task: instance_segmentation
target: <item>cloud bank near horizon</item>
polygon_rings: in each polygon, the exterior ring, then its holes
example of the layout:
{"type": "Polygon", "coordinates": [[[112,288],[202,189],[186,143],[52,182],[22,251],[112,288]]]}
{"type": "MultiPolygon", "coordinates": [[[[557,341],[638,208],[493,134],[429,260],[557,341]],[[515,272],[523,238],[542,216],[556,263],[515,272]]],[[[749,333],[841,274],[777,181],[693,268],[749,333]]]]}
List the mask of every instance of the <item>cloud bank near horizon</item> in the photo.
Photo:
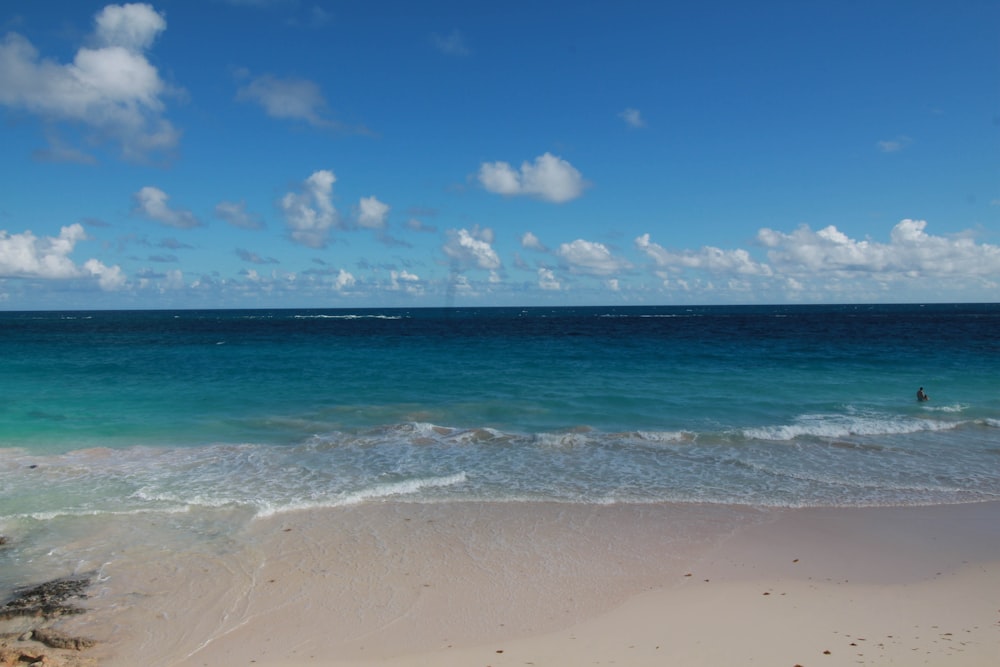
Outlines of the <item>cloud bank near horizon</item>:
{"type": "MultiPolygon", "coordinates": [[[[967,289],[971,283],[986,291],[1000,287],[1000,246],[977,242],[971,233],[950,237],[930,235],[927,221],[904,219],[891,229],[888,242],[852,239],[831,225],[816,231],[804,225],[788,233],[764,227],[757,232],[755,248],[724,248],[672,249],[654,240],[649,232],[636,237],[632,245],[638,256],[627,258],[624,249],[578,238],[549,250],[532,231],[522,234],[521,245],[541,258],[534,264],[518,256],[505,261],[495,247],[496,233],[489,228],[449,229],[441,246],[442,261],[451,265],[450,284],[435,284],[410,269],[392,269],[385,284],[364,282],[341,266],[326,272],[273,272],[269,277],[254,271],[243,276],[255,285],[280,290],[329,290],[371,295],[380,289],[405,290],[415,294],[442,293],[459,285],[468,293],[497,295],[505,300],[516,297],[524,282],[509,277],[513,272],[533,275],[533,285],[547,293],[581,291],[590,278],[618,293],[624,277],[640,275],[648,286],[634,297],[702,295],[707,302],[722,294],[734,297],[756,290],[784,294],[787,299],[834,300],[848,292],[863,293],[881,301],[894,290],[910,294],[930,291],[945,298],[950,290],[967,289]]],[[[104,291],[140,291],[154,287],[147,278],[127,277],[118,266],[108,267],[93,257],[77,265],[71,257],[77,245],[88,237],[79,223],[64,227],[58,237],[38,237],[28,230],[18,235],[0,231],[0,279],[30,279],[92,282],[104,291]]],[[[330,171],[317,171],[305,181],[303,192],[286,194],[281,200],[291,234],[304,245],[322,245],[339,218],[329,199],[335,178],[330,171]]],[[[160,191],[153,190],[144,206],[150,217],[166,219],[171,226],[184,227],[188,212],[166,210],[160,191]]],[[[177,290],[204,286],[200,277],[183,284],[175,272],[163,277],[161,288],[177,290]]],[[[360,216],[380,220],[386,206],[373,197],[360,216]]],[[[250,264],[275,264],[279,261],[242,250],[239,255],[250,264]]],[[[374,222],[360,227],[379,227],[374,222]]],[[[239,286],[229,282],[228,290],[239,286]]]]}

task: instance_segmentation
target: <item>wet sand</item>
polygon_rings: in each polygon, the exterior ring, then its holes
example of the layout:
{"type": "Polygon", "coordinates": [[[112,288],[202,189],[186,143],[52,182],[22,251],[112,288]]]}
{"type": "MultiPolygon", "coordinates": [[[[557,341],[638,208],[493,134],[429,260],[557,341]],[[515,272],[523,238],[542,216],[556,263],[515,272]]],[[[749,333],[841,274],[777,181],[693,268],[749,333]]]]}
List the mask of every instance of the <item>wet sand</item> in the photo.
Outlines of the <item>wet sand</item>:
{"type": "Polygon", "coordinates": [[[289,513],[257,521],[227,553],[194,554],[158,568],[154,558],[132,566],[125,561],[108,568],[107,585],[121,601],[121,586],[129,587],[129,604],[121,604],[106,632],[101,665],[255,667],[402,665],[702,665],[962,665],[992,667],[1000,657],[1000,503],[902,508],[768,510],[715,506],[597,506],[466,503],[431,505],[380,503],[337,509],[289,513]]]}

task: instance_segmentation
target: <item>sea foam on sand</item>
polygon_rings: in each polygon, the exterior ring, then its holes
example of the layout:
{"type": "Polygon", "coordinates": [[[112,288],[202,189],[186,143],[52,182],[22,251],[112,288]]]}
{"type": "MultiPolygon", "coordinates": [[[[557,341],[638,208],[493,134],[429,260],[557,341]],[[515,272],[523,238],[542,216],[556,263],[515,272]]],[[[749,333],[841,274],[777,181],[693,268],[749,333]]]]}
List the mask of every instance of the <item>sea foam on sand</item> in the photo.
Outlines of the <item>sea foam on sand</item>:
{"type": "Polygon", "coordinates": [[[109,568],[108,586],[130,586],[133,604],[118,612],[103,664],[185,667],[423,665],[466,667],[470,665],[803,665],[964,665],[984,667],[1000,664],[1000,503],[898,508],[767,510],[721,506],[647,505],[582,506],[547,503],[369,503],[346,508],[288,513],[254,521],[240,546],[227,555],[173,561],[168,568],[148,562],[131,570],[126,560],[109,568]]]}

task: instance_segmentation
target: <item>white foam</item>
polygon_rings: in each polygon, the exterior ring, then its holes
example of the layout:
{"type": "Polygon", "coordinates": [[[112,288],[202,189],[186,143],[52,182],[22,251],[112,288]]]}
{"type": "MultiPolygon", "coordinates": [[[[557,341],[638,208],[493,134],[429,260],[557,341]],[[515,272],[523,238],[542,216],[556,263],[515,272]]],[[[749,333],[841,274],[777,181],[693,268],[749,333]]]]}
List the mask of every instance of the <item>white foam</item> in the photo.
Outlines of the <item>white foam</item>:
{"type": "Polygon", "coordinates": [[[964,412],[968,406],[960,404],[950,405],[934,405],[934,406],[923,404],[922,409],[929,412],[958,413],[964,412]]]}
{"type": "Polygon", "coordinates": [[[697,437],[695,433],[681,430],[683,431],[638,431],[633,434],[633,437],[640,440],[658,443],[674,443],[693,442],[697,437]]]}
{"type": "Polygon", "coordinates": [[[393,316],[381,314],[368,314],[364,315],[356,314],[343,314],[339,315],[327,314],[313,314],[309,315],[295,315],[293,319],[328,319],[351,320],[370,319],[393,320],[400,320],[405,318],[402,316],[393,316]]]}
{"type": "Polygon", "coordinates": [[[147,490],[140,490],[133,494],[135,498],[148,502],[161,503],[170,503],[185,506],[189,508],[194,507],[211,508],[215,509],[240,506],[246,504],[246,500],[227,497],[210,497],[203,494],[185,495],[183,496],[177,493],[163,492],[154,493],[147,490]]]}
{"type": "Polygon", "coordinates": [[[280,505],[273,503],[262,503],[258,508],[257,517],[262,518],[287,512],[355,505],[374,500],[415,494],[424,489],[445,487],[463,484],[468,480],[465,471],[454,474],[440,477],[413,479],[375,485],[365,489],[325,499],[293,502],[280,505]]]}
{"type": "Polygon", "coordinates": [[[533,436],[534,441],[543,447],[560,448],[571,448],[584,445],[591,440],[588,429],[584,431],[578,430],[577,431],[550,433],[538,433],[533,436]]]}
{"type": "Polygon", "coordinates": [[[747,428],[739,431],[745,438],[775,441],[789,441],[805,437],[838,438],[861,435],[888,435],[950,430],[960,425],[954,422],[946,422],[915,418],[880,415],[855,416],[814,414],[816,415],[802,415],[791,424],[747,428]]]}
{"type": "Polygon", "coordinates": [[[452,475],[438,477],[407,480],[376,485],[368,489],[348,494],[342,498],[341,504],[354,504],[368,500],[416,493],[426,488],[435,488],[451,486],[462,484],[468,480],[465,472],[460,472],[452,475]]]}
{"type": "Polygon", "coordinates": [[[155,508],[136,508],[128,510],[90,509],[65,509],[42,512],[19,514],[4,517],[4,520],[24,520],[49,521],[66,517],[128,516],[135,516],[147,514],[181,514],[189,512],[191,508],[189,505],[155,508]]]}

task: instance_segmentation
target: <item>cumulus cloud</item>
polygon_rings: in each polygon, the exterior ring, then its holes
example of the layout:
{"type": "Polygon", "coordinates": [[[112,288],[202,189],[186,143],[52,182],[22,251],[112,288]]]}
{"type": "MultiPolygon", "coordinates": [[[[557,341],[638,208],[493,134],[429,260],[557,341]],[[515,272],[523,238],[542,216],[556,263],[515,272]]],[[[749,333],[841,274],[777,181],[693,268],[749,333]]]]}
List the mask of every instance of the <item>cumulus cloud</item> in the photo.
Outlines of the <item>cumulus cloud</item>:
{"type": "Polygon", "coordinates": [[[96,259],[90,258],[84,264],[84,271],[93,277],[97,278],[100,288],[106,291],[112,291],[120,289],[126,285],[126,279],[122,271],[118,265],[108,267],[96,259]]]}
{"type": "Polygon", "coordinates": [[[578,239],[570,243],[561,244],[556,251],[556,255],[566,262],[572,272],[582,274],[596,276],[607,276],[631,268],[631,264],[623,258],[615,257],[604,244],[578,239]]]}
{"type": "Polygon", "coordinates": [[[548,291],[559,291],[561,288],[561,284],[556,278],[552,270],[544,268],[537,269],[538,285],[540,289],[548,291]]]}
{"type": "Polygon", "coordinates": [[[320,170],[313,173],[303,184],[301,191],[288,193],[281,199],[279,206],[284,214],[287,228],[293,241],[314,248],[326,247],[330,230],[338,225],[339,216],[332,202],[332,188],[336,178],[332,171],[320,170]]]}
{"type": "MultiPolygon", "coordinates": [[[[121,155],[127,159],[141,159],[153,151],[173,148],[181,135],[164,116],[164,97],[176,92],[166,85],[144,53],[166,28],[166,20],[149,4],[108,5],[95,16],[94,48],[79,48],[71,64],[63,64],[44,58],[26,38],[16,33],[8,33],[0,42],[0,104],[36,114],[48,123],[69,122],[80,124],[91,131],[89,140],[95,142],[109,141],[120,145],[121,155]]],[[[77,151],[57,144],[47,157],[71,156],[76,162],[85,158],[77,151]]]]}
{"type": "Polygon", "coordinates": [[[172,290],[177,290],[183,288],[184,286],[183,272],[177,268],[166,272],[160,285],[161,291],[172,290]]]}
{"type": "Polygon", "coordinates": [[[852,239],[832,225],[815,232],[806,225],[789,234],[766,228],[759,230],[758,239],[768,250],[768,259],[777,271],[796,277],[808,276],[817,272],[849,276],[877,276],[881,279],[922,276],[931,277],[994,277],[1000,275],[1000,246],[977,243],[967,236],[953,237],[932,236],[926,233],[927,221],[904,219],[892,228],[889,243],[852,239]]]}
{"type": "Polygon", "coordinates": [[[949,290],[975,288],[988,291],[997,287],[1000,276],[1000,246],[976,242],[969,233],[946,237],[928,234],[926,220],[903,219],[891,229],[888,242],[852,238],[833,225],[816,230],[804,225],[788,233],[768,228],[759,229],[756,242],[765,250],[766,262],[755,259],[747,250],[704,247],[699,250],[669,250],[651,240],[648,233],[635,238],[635,247],[652,260],[653,272],[667,287],[693,291],[737,294],[755,290],[760,291],[780,290],[796,299],[817,298],[824,293],[852,300],[878,298],[890,288],[897,289],[898,298],[912,298],[905,290],[919,288],[921,294],[933,294],[942,299],[949,290]]]}
{"type": "Polygon", "coordinates": [[[515,170],[509,163],[500,161],[481,164],[477,179],[487,191],[508,196],[528,196],[555,203],[563,203],[581,196],[586,185],[581,173],[568,162],[548,152],[535,159],[534,163],[523,162],[519,170],[515,170]]]}
{"type": "Polygon", "coordinates": [[[83,226],[77,223],[62,227],[58,237],[36,237],[30,230],[19,234],[10,234],[4,230],[0,230],[0,277],[18,278],[65,279],[95,277],[103,290],[115,290],[125,285],[125,278],[118,266],[107,266],[95,259],[88,259],[80,268],[69,258],[77,243],[87,238],[83,226]]]}
{"type": "Polygon", "coordinates": [[[359,205],[358,226],[371,229],[383,229],[386,224],[386,219],[390,210],[390,206],[380,201],[376,197],[373,196],[365,198],[361,198],[359,205]]]}
{"type": "Polygon", "coordinates": [[[351,273],[343,269],[340,269],[337,276],[334,281],[334,288],[338,291],[342,292],[348,290],[356,284],[356,279],[351,273]]]}
{"type": "Polygon", "coordinates": [[[546,252],[548,250],[532,232],[527,232],[522,235],[521,244],[523,248],[546,252]]]}
{"type": "Polygon", "coordinates": [[[134,3],[123,5],[108,5],[95,16],[96,29],[95,34],[99,42],[104,46],[121,46],[132,51],[148,50],[159,33],[166,29],[166,22],[162,15],[157,13],[149,4],[134,3]]]}
{"type": "Polygon", "coordinates": [[[707,246],[696,251],[688,250],[677,252],[668,250],[657,244],[650,241],[650,235],[647,233],[635,239],[635,247],[652,259],[658,267],[702,270],[710,272],[765,276],[772,275],[771,268],[765,264],[755,262],[747,251],[742,249],[727,251],[718,248],[707,246]]]}
{"type": "Polygon", "coordinates": [[[134,212],[141,216],[167,226],[184,229],[201,226],[201,222],[191,211],[180,209],[172,209],[168,204],[169,196],[161,189],[151,186],[145,186],[133,195],[134,203],[134,212]]]}
{"type": "Polygon", "coordinates": [[[471,231],[464,229],[458,230],[449,230],[448,239],[443,248],[446,255],[451,258],[458,268],[476,268],[494,271],[502,266],[499,256],[492,247],[492,231],[488,229],[481,230],[475,229],[471,231]]]}
{"type": "Polygon", "coordinates": [[[619,114],[619,117],[623,119],[627,125],[633,128],[640,128],[645,127],[646,123],[638,109],[631,108],[627,108],[619,114]]]}
{"type": "Polygon", "coordinates": [[[394,291],[402,291],[415,294],[421,293],[423,289],[421,281],[418,275],[405,271],[398,271],[392,270],[390,273],[390,289],[394,291]]]}
{"type": "Polygon", "coordinates": [[[11,277],[67,278],[79,275],[79,270],[69,256],[77,242],[86,238],[85,231],[79,223],[61,228],[59,237],[48,237],[38,238],[30,231],[12,235],[5,231],[0,231],[0,275],[11,277]]]}
{"type": "Polygon", "coordinates": [[[234,202],[223,201],[216,205],[214,210],[215,216],[238,228],[251,230],[262,229],[265,225],[262,219],[257,215],[247,211],[246,201],[234,202]]]}
{"type": "Polygon", "coordinates": [[[317,127],[332,127],[337,124],[328,117],[328,107],[318,85],[306,79],[294,78],[282,79],[266,73],[253,79],[237,91],[237,100],[252,102],[261,106],[268,115],[274,118],[303,121],[317,127]]]}

